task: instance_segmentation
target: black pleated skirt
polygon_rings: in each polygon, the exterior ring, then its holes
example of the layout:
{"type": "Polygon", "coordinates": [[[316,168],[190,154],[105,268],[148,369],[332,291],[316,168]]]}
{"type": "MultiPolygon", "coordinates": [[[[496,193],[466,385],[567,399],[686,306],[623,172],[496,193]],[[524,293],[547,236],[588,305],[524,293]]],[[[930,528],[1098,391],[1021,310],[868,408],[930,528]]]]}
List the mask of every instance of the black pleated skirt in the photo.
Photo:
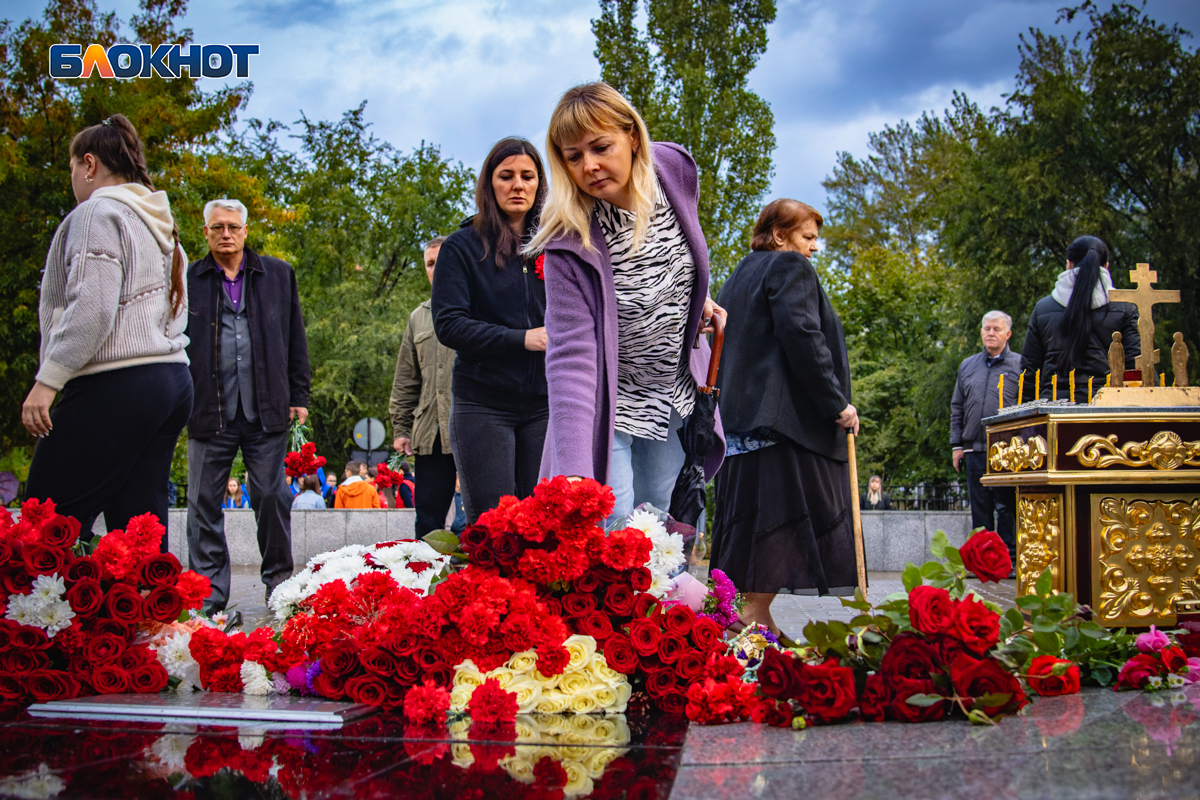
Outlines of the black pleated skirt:
{"type": "Polygon", "coordinates": [[[727,457],[716,478],[715,519],[713,524],[711,566],[726,573],[740,592],[836,595],[853,595],[857,577],[854,548],[851,491],[847,463],[821,456],[785,438],[780,443],[747,453],[727,457]]]}

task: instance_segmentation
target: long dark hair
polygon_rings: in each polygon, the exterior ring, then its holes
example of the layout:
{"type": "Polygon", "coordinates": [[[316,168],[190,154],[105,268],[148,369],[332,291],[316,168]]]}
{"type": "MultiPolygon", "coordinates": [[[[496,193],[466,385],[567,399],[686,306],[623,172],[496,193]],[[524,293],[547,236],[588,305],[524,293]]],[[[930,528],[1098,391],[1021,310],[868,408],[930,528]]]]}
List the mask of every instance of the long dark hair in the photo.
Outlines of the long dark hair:
{"type": "Polygon", "coordinates": [[[1062,367],[1068,371],[1077,367],[1084,359],[1093,334],[1092,315],[1092,299],[1095,288],[1100,279],[1100,270],[1109,262],[1109,252],[1105,243],[1095,236],[1080,236],[1069,245],[1066,255],[1076,271],[1075,283],[1060,326],[1063,343],[1062,367]]]}
{"type": "MultiPolygon", "coordinates": [[[[125,178],[128,182],[138,182],[154,192],[155,188],[148,172],[142,143],[132,123],[123,114],[115,114],[102,122],[79,131],[72,139],[69,149],[70,157],[80,162],[89,152],[115,174],[125,178]]],[[[186,266],[180,245],[178,228],[175,224],[173,231],[175,245],[172,258],[169,298],[173,314],[177,314],[185,298],[185,274],[186,266]]]]}
{"type": "Polygon", "coordinates": [[[518,137],[506,137],[495,144],[489,153],[478,177],[475,195],[477,211],[472,224],[483,241],[485,260],[490,252],[494,252],[496,265],[501,268],[522,246],[521,238],[514,234],[505,213],[499,208],[492,182],[493,175],[501,163],[510,156],[527,155],[534,161],[538,179],[538,184],[532,205],[523,222],[523,235],[529,235],[536,229],[547,190],[546,180],[542,160],[538,151],[528,140],[518,137]]]}

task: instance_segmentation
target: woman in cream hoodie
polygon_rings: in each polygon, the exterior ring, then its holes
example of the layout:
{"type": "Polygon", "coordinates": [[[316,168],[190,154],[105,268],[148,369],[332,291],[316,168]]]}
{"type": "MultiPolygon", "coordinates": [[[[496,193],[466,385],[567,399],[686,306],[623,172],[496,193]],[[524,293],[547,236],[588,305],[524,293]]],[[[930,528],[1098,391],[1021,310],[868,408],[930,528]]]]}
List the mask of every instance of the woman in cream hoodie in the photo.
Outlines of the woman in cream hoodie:
{"type": "Polygon", "coordinates": [[[40,297],[41,349],[36,381],[22,408],[22,422],[38,440],[27,484],[27,497],[55,501],[58,513],[79,519],[86,539],[97,516],[103,512],[108,530],[122,528],[136,515],[152,511],[166,525],[169,469],[177,438],[190,415],[193,389],[185,354],[187,305],[184,256],[166,194],[155,190],[146,168],[142,144],[130,121],[118,114],[77,133],[70,145],[71,184],[78,206],[60,223],[50,247],[40,297]]]}

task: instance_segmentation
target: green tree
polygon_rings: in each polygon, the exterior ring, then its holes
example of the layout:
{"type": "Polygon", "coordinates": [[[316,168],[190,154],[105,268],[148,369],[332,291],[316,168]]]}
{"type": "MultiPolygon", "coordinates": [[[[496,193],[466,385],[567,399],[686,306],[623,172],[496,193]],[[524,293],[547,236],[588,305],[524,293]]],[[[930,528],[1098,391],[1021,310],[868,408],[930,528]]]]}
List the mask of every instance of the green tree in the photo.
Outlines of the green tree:
{"type": "Polygon", "coordinates": [[[646,32],[637,29],[637,0],[600,0],[600,16],[592,21],[603,79],[620,91],[641,111],[653,139],[678,143],[689,149],[699,168],[700,191],[699,216],[709,247],[715,291],[748,249],[750,233],[773,172],[771,155],[774,149],[773,115],[767,102],[747,88],[747,77],[767,47],[767,26],[775,20],[775,0],[736,0],[724,4],[700,0],[645,0],[646,32]]]}

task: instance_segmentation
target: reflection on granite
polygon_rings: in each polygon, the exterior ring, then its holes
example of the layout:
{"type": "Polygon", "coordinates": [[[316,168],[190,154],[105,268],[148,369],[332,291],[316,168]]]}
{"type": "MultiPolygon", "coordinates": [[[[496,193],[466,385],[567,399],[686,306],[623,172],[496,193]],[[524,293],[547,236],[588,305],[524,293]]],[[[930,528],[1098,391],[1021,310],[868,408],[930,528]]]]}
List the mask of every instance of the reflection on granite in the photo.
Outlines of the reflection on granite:
{"type": "Polygon", "coordinates": [[[1026,715],[1002,720],[995,728],[972,727],[967,722],[929,723],[917,726],[900,723],[864,723],[821,727],[795,732],[748,724],[703,728],[690,728],[672,799],[737,797],[794,798],[801,789],[805,795],[826,799],[884,797],[891,799],[952,797],[1003,798],[1190,798],[1200,796],[1200,727],[1195,715],[1200,706],[1200,685],[1175,693],[1146,694],[1090,689],[1077,696],[1037,699],[1026,715]]]}
{"type": "Polygon", "coordinates": [[[667,798],[675,775],[687,725],[682,718],[657,715],[638,718],[546,716],[519,717],[516,725],[482,731],[464,724],[435,732],[406,727],[400,717],[384,714],[351,723],[338,732],[216,728],[205,725],[34,720],[10,707],[0,728],[0,797],[149,797],[392,798],[522,797],[553,798],[615,797],[667,798]]]}

